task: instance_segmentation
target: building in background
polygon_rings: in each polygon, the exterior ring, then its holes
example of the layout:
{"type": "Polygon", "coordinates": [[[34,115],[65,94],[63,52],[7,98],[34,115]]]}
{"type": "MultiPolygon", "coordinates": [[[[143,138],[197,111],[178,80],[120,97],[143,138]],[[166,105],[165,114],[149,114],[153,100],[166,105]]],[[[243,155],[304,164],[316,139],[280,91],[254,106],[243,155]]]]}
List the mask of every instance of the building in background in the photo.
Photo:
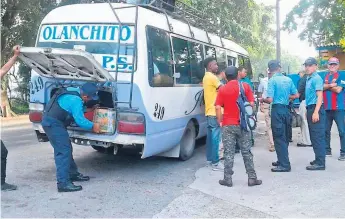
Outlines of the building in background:
{"type": "Polygon", "coordinates": [[[329,58],[333,57],[337,57],[340,61],[340,70],[345,70],[345,50],[342,48],[337,44],[327,44],[325,45],[320,45],[316,47],[317,52],[318,50],[320,61],[320,67],[328,69],[327,68],[327,62],[329,58]]]}

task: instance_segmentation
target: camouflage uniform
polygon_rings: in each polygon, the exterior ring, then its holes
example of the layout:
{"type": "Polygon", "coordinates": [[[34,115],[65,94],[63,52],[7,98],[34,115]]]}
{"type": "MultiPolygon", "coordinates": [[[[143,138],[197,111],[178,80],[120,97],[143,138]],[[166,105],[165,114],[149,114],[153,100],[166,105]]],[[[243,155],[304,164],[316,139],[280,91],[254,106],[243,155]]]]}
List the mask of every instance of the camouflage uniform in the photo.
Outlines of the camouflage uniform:
{"type": "Polygon", "coordinates": [[[231,183],[233,172],[233,168],[235,152],[236,141],[238,142],[240,147],[245,166],[247,174],[248,174],[248,178],[255,179],[257,178],[256,173],[254,167],[253,156],[250,150],[251,146],[251,137],[249,132],[242,131],[240,126],[236,125],[232,125],[228,126],[224,126],[223,129],[222,138],[224,146],[224,180],[231,183]]]}

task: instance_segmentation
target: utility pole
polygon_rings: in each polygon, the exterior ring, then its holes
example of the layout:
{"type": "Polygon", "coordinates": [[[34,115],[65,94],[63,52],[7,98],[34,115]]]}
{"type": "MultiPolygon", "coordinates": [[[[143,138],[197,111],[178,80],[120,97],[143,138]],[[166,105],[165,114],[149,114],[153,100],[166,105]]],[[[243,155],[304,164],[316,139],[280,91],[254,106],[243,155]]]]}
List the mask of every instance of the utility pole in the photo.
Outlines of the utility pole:
{"type": "Polygon", "coordinates": [[[276,0],[276,30],[277,28],[276,33],[276,59],[280,61],[281,59],[281,53],[280,36],[280,0],[276,0]]]}

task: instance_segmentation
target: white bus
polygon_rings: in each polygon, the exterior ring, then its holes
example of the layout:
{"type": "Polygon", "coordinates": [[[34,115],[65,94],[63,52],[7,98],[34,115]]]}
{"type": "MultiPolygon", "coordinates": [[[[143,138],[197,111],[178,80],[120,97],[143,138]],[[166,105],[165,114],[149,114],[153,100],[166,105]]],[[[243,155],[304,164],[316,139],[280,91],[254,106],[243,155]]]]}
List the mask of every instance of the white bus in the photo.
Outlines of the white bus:
{"type": "Polygon", "coordinates": [[[183,160],[189,159],[193,154],[196,139],[206,136],[207,127],[202,97],[202,79],[205,72],[202,61],[208,56],[215,56],[220,67],[245,65],[251,74],[250,62],[247,51],[236,43],[192,26],[161,11],[147,7],[122,3],[96,3],[92,4],[78,4],[59,7],[47,14],[40,25],[37,38],[36,47],[22,47],[20,58],[33,69],[30,84],[30,118],[39,141],[48,141],[40,124],[44,107],[57,88],[64,86],[79,86],[86,81],[94,81],[99,87],[100,106],[116,110],[116,131],[110,135],[92,133],[75,127],[68,127],[71,140],[75,144],[92,146],[96,150],[111,150],[115,155],[119,147],[134,147],[140,150],[143,159],[154,155],[179,158],[183,160]]]}

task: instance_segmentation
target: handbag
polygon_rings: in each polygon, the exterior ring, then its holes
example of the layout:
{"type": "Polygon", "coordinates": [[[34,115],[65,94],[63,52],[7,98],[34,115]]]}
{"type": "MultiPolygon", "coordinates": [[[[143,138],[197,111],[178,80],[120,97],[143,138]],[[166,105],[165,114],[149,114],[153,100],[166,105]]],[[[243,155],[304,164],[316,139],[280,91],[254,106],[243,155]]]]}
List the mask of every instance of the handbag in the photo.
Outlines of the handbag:
{"type": "Polygon", "coordinates": [[[292,117],[292,122],[291,126],[294,128],[299,127],[301,127],[303,120],[302,116],[298,114],[293,106],[288,107],[290,108],[290,113],[292,117]]]}

